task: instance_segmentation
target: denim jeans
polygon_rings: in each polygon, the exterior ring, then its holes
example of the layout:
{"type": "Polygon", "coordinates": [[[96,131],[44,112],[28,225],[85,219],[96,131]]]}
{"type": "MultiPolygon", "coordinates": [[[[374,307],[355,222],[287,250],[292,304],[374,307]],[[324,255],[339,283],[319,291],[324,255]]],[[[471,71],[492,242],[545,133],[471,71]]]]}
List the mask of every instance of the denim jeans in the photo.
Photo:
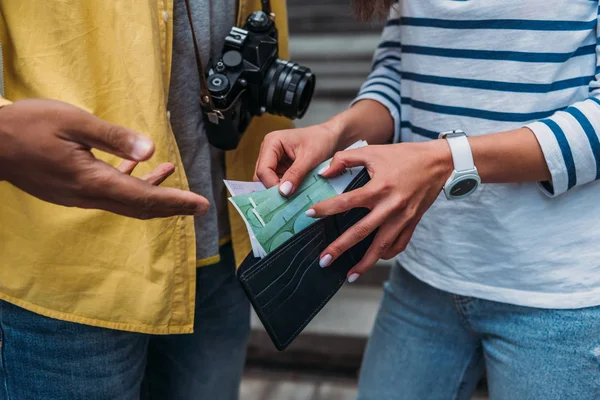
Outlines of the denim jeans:
{"type": "Polygon", "coordinates": [[[198,269],[195,322],[195,333],[187,335],[155,336],[104,329],[51,319],[30,312],[5,302],[0,302],[1,354],[1,373],[0,400],[58,400],[83,399],[87,400],[182,399],[234,400],[238,398],[239,386],[244,364],[250,317],[249,303],[235,277],[235,267],[231,246],[221,248],[221,263],[198,269]]]}
{"type": "Polygon", "coordinates": [[[359,400],[442,400],[469,399],[485,369],[491,400],[585,400],[600,399],[600,307],[568,310],[558,310],[531,308],[454,295],[434,288],[415,278],[396,264],[385,287],[385,292],[363,362],[359,383],[359,400]]]}

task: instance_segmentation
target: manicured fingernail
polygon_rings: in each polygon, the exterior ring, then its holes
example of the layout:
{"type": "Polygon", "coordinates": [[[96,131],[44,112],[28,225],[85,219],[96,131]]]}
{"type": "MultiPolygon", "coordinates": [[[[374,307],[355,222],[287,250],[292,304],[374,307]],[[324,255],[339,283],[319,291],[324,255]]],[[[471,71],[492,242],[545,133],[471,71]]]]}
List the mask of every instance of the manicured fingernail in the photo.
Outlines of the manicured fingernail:
{"type": "Polygon", "coordinates": [[[319,175],[323,175],[330,167],[330,165],[328,165],[324,167],[319,170],[318,173],[319,175]]]}
{"type": "Polygon", "coordinates": [[[140,137],[135,140],[133,147],[131,155],[137,160],[141,160],[147,157],[149,153],[152,149],[153,143],[148,139],[144,137],[140,137]]]}
{"type": "Polygon", "coordinates": [[[319,264],[321,268],[325,268],[325,267],[329,266],[332,260],[332,256],[330,254],[326,254],[320,259],[319,264]]]}
{"type": "Polygon", "coordinates": [[[316,216],[316,212],[315,210],[311,208],[312,209],[308,209],[305,213],[305,215],[311,218],[314,218],[316,216]]]}
{"type": "Polygon", "coordinates": [[[293,188],[293,184],[287,180],[280,185],[280,191],[282,194],[286,196],[290,194],[293,188]]]}
{"type": "Polygon", "coordinates": [[[360,276],[360,274],[356,273],[352,273],[348,278],[348,282],[351,283],[355,282],[360,276]]]}

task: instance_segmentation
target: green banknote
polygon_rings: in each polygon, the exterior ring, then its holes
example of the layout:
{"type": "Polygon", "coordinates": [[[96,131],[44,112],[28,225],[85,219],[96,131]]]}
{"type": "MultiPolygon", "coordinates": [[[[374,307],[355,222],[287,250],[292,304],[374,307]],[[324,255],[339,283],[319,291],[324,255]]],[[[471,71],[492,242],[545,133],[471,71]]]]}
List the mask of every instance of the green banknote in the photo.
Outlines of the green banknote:
{"type": "MultiPolygon", "coordinates": [[[[318,173],[324,166],[328,165],[331,160],[324,162],[311,171],[291,197],[287,198],[281,195],[278,186],[263,190],[264,186],[259,183],[251,182],[224,181],[232,195],[230,200],[244,220],[246,224],[255,256],[263,257],[274,250],[287,240],[316,221],[304,213],[313,205],[342,193],[362,167],[347,168],[334,178],[324,179],[318,173]]],[[[349,148],[358,148],[368,145],[363,141],[359,141],[349,148]]]]}
{"type": "Polygon", "coordinates": [[[338,194],[329,181],[321,177],[316,173],[327,163],[323,163],[312,171],[290,198],[286,198],[281,195],[278,187],[273,187],[264,191],[235,196],[230,199],[251,229],[256,239],[266,254],[271,252],[292,236],[313,223],[315,219],[307,217],[305,213],[311,206],[319,202],[333,197],[338,194]]]}

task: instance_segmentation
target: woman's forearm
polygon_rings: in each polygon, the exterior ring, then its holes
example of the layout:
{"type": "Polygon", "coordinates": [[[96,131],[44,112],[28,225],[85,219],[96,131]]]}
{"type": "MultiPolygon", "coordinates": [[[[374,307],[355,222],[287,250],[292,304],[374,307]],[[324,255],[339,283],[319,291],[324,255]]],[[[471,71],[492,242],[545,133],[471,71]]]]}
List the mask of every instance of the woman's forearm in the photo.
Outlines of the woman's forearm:
{"type": "MultiPolygon", "coordinates": [[[[502,183],[533,182],[550,180],[551,176],[541,149],[535,136],[528,127],[515,130],[468,138],[473,153],[474,161],[483,183],[502,183]]],[[[394,130],[394,121],[387,108],[377,101],[369,100],[363,100],[323,124],[338,134],[338,150],[344,149],[359,140],[365,140],[370,144],[378,144],[389,143],[393,136],[394,130]]],[[[430,147],[432,157],[438,157],[440,163],[445,163],[449,176],[454,167],[448,145],[442,145],[442,139],[428,142],[422,144],[430,147]]]]}
{"type": "Polygon", "coordinates": [[[365,140],[370,144],[381,144],[391,142],[394,132],[394,121],[388,109],[379,102],[371,100],[361,100],[348,109],[332,118],[323,124],[329,129],[337,133],[338,139],[338,149],[341,150],[349,146],[359,140],[365,140]]]}
{"type": "Polygon", "coordinates": [[[494,134],[471,137],[469,139],[475,163],[483,183],[509,183],[547,181],[551,179],[551,175],[539,144],[533,132],[528,127],[515,130],[494,134]]]}
{"type": "MultiPolygon", "coordinates": [[[[483,183],[513,183],[547,181],[551,180],[551,175],[548,169],[543,153],[533,132],[527,128],[523,128],[515,130],[473,137],[468,137],[475,165],[483,183]]],[[[449,146],[443,138],[419,144],[428,148],[427,152],[433,162],[427,165],[436,166],[437,171],[443,170],[442,175],[449,177],[454,168],[452,157],[449,146]]]]}

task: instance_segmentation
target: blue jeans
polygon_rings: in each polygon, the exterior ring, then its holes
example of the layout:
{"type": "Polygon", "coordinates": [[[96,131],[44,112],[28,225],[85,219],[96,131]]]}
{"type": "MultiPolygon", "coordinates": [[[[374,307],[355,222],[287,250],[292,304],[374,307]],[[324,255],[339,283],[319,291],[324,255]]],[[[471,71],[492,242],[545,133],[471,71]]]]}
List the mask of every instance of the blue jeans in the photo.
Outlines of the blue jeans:
{"type": "Polygon", "coordinates": [[[239,386],[244,364],[250,317],[249,303],[235,276],[235,267],[231,246],[224,246],[221,250],[222,261],[218,264],[198,269],[195,323],[195,333],[188,335],[155,336],[104,329],[51,319],[30,312],[5,302],[0,302],[1,363],[0,400],[42,400],[83,399],[87,400],[182,399],[234,400],[238,398],[239,386]]]}
{"type": "Polygon", "coordinates": [[[600,307],[571,310],[537,309],[454,295],[431,287],[411,275],[400,266],[395,265],[389,281],[385,286],[385,293],[366,352],[361,371],[358,398],[362,400],[442,400],[469,399],[485,369],[491,400],[600,400],[600,307]]]}

